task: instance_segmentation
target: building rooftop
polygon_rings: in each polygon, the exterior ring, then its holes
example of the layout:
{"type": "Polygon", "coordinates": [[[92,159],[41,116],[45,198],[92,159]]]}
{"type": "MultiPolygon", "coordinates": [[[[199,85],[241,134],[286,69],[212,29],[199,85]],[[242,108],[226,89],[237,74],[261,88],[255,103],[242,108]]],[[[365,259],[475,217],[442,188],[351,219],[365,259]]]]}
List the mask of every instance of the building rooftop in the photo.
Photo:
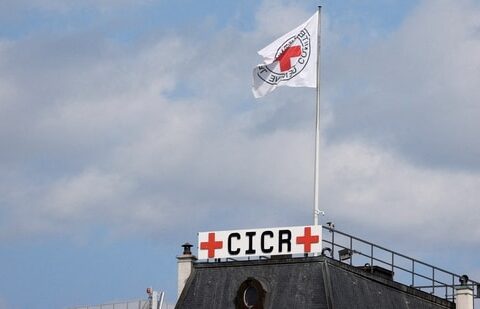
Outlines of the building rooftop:
{"type": "Polygon", "coordinates": [[[359,308],[365,309],[372,308],[398,309],[473,308],[474,297],[478,297],[480,283],[469,279],[466,275],[461,276],[390,250],[337,230],[332,227],[323,227],[322,250],[321,255],[309,254],[260,257],[237,260],[230,258],[222,259],[218,258],[199,261],[187,250],[179,257],[179,262],[189,260],[191,267],[179,283],[180,296],[175,308],[226,308],[324,308],[328,309],[359,308]],[[468,304],[464,305],[466,299],[468,304]]]}
{"type": "Polygon", "coordinates": [[[363,268],[358,268],[324,256],[318,257],[267,259],[251,261],[235,261],[219,263],[196,263],[177,304],[176,308],[249,308],[242,305],[248,288],[253,287],[257,289],[257,296],[262,305],[251,308],[389,308],[401,309],[414,308],[422,309],[455,308],[455,304],[449,301],[414,288],[395,282],[387,277],[370,272],[363,268]]]}

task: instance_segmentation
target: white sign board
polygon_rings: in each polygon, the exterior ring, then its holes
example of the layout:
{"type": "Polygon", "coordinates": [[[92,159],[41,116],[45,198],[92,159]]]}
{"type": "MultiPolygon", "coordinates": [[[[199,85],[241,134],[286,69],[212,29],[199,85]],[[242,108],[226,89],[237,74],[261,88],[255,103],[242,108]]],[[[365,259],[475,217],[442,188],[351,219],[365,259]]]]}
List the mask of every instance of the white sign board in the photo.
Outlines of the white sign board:
{"type": "Polygon", "coordinates": [[[322,249],[322,227],[318,225],[316,226],[302,226],[278,228],[273,228],[241,230],[204,232],[198,233],[198,259],[224,258],[234,258],[250,256],[294,254],[313,253],[320,253],[322,249]]]}

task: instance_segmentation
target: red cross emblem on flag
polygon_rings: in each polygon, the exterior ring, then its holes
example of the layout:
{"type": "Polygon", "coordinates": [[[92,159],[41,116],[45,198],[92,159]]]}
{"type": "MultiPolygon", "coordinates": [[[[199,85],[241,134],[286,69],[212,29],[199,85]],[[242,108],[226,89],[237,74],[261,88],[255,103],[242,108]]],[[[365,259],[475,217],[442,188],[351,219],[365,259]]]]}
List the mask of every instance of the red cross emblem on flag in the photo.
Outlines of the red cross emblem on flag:
{"type": "Polygon", "coordinates": [[[301,46],[297,45],[295,46],[291,46],[287,48],[277,57],[276,61],[278,61],[280,65],[280,68],[281,72],[289,71],[292,66],[292,58],[301,56],[301,46]]]}

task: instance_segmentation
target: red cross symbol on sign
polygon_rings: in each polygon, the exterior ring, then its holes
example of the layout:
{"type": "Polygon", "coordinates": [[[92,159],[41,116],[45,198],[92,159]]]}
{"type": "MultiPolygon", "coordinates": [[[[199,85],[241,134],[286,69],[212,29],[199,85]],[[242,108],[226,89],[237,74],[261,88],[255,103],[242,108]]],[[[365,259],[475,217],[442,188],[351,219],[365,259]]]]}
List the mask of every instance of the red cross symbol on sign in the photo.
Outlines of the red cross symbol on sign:
{"type": "Polygon", "coordinates": [[[311,227],[305,227],[304,230],[304,236],[300,236],[296,237],[296,243],[299,244],[303,244],[304,246],[304,252],[306,252],[306,253],[311,251],[311,244],[318,243],[319,243],[319,236],[317,235],[311,235],[311,227]]]}
{"type": "Polygon", "coordinates": [[[288,71],[291,67],[291,58],[295,57],[299,57],[301,54],[301,47],[297,45],[295,46],[291,46],[287,48],[278,56],[276,60],[280,62],[280,68],[281,72],[288,71]]]}
{"type": "Polygon", "coordinates": [[[209,233],[208,236],[208,241],[206,242],[201,242],[200,245],[200,249],[203,250],[208,250],[208,258],[214,258],[216,249],[221,249],[223,246],[223,242],[221,241],[215,241],[215,233],[209,233]]]}

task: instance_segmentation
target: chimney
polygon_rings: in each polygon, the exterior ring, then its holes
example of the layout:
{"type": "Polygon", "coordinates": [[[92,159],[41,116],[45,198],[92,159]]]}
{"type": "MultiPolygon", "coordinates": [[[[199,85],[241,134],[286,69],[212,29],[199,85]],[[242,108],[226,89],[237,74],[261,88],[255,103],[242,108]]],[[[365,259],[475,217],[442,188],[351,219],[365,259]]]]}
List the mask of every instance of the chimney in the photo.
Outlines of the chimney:
{"type": "Polygon", "coordinates": [[[460,286],[457,287],[455,291],[455,298],[456,308],[459,309],[473,309],[474,307],[474,297],[473,288],[470,286],[468,284],[469,279],[467,275],[462,275],[460,278],[460,286]]]}
{"type": "Polygon", "coordinates": [[[192,245],[188,243],[182,244],[183,250],[183,254],[177,257],[177,267],[178,281],[177,300],[180,295],[191,273],[193,265],[193,262],[197,260],[197,259],[191,252],[192,245]]]}

